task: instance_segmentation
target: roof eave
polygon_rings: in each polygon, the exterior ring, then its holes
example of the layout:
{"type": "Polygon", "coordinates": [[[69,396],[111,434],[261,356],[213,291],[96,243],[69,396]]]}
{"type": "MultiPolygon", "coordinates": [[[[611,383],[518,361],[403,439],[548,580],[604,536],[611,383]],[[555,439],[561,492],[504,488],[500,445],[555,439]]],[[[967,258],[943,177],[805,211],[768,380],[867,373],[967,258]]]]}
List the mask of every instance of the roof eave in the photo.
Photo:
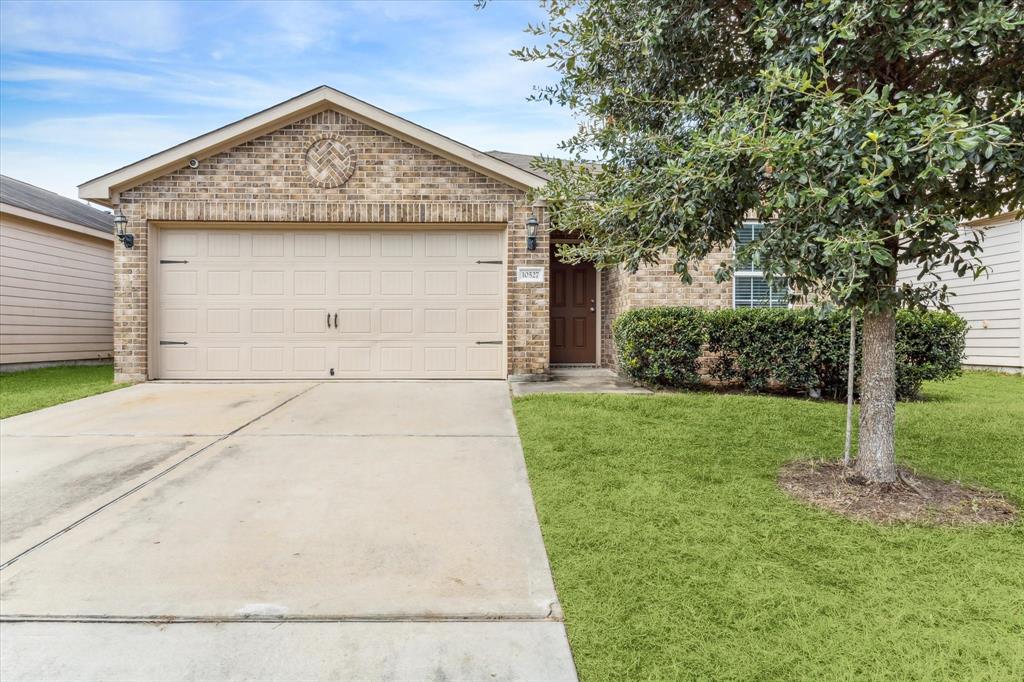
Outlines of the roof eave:
{"type": "Polygon", "coordinates": [[[60,218],[37,211],[6,203],[0,201],[0,212],[5,213],[25,219],[103,240],[114,241],[114,235],[101,229],[60,218]]]}

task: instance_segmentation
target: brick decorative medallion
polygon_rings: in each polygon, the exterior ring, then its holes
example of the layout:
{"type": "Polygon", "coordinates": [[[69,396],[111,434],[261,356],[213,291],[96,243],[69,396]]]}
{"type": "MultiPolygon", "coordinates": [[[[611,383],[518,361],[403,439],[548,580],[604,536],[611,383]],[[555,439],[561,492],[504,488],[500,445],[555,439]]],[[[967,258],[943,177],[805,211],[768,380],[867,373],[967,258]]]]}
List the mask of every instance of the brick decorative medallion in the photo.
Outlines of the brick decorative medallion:
{"type": "Polygon", "coordinates": [[[349,145],[339,137],[331,136],[325,136],[317,139],[310,144],[305,153],[306,172],[315,185],[325,188],[336,188],[344,184],[352,175],[355,169],[355,154],[349,145]]]}

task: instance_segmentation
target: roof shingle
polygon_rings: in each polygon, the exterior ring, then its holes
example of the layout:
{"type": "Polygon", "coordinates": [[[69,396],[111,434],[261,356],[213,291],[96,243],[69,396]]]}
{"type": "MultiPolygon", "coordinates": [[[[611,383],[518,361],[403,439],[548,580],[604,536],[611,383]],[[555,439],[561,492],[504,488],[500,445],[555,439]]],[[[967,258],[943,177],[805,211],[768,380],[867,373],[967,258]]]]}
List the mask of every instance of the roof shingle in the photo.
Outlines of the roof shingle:
{"type": "Polygon", "coordinates": [[[109,213],[95,209],[83,203],[4,175],[0,175],[0,202],[110,234],[113,233],[113,216],[109,213]]]}

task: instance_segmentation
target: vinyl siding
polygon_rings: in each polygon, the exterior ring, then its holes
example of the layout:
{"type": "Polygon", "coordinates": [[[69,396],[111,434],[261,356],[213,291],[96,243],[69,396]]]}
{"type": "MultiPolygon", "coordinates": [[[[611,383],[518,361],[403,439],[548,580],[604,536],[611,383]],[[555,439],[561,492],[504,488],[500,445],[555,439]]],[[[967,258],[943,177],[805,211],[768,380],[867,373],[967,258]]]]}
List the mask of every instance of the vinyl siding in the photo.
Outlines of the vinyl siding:
{"type": "MultiPolygon", "coordinates": [[[[1024,222],[1006,216],[976,227],[984,236],[980,258],[990,271],[975,281],[971,276],[956,277],[948,266],[937,270],[943,281],[956,296],[949,299],[952,309],[969,322],[965,364],[984,367],[1021,369],[1024,365],[1024,338],[1022,334],[1022,318],[1024,314],[1024,222]]],[[[905,267],[900,270],[901,279],[913,279],[914,270],[905,267]]]]}
{"type": "Polygon", "coordinates": [[[111,358],[113,349],[112,318],[113,270],[112,242],[3,213],[0,217],[0,364],[111,358]]]}

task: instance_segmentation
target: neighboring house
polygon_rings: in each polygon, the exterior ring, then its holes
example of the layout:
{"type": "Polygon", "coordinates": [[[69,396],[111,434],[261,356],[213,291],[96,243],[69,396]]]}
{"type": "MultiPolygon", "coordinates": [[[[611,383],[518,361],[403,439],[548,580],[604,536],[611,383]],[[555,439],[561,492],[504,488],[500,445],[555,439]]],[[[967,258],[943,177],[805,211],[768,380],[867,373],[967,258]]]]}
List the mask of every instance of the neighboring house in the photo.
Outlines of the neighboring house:
{"type": "Polygon", "coordinates": [[[0,176],[0,372],[50,364],[66,364],[109,360],[113,353],[112,309],[113,303],[113,220],[111,215],[80,202],[5,176],[0,176]]]}
{"type": "MultiPolygon", "coordinates": [[[[1012,213],[1004,213],[993,217],[971,221],[964,225],[964,233],[977,232],[983,237],[981,241],[982,251],[978,256],[989,271],[976,280],[971,275],[957,277],[950,266],[939,267],[936,272],[953,295],[949,300],[951,309],[969,322],[964,363],[967,367],[1015,372],[1024,371],[1024,335],[1021,330],[1024,317],[1024,222],[1012,213]]],[[[917,272],[912,268],[903,266],[900,271],[901,279],[912,279],[917,272]]]]}
{"type": "Polygon", "coordinates": [[[277,378],[492,378],[544,375],[552,364],[614,364],[610,320],[628,308],[665,304],[733,306],[732,284],[714,282],[714,269],[730,253],[716,253],[696,269],[693,285],[682,285],[669,263],[630,274],[618,269],[599,272],[591,265],[564,265],[553,258],[553,246],[571,237],[547,231],[545,206],[529,202],[526,192],[546,182],[523,155],[486,154],[325,86],[80,185],[79,196],[122,211],[135,247],[115,246],[115,370],[119,380],[277,378]],[[537,224],[535,243],[527,237],[537,224]]]}

